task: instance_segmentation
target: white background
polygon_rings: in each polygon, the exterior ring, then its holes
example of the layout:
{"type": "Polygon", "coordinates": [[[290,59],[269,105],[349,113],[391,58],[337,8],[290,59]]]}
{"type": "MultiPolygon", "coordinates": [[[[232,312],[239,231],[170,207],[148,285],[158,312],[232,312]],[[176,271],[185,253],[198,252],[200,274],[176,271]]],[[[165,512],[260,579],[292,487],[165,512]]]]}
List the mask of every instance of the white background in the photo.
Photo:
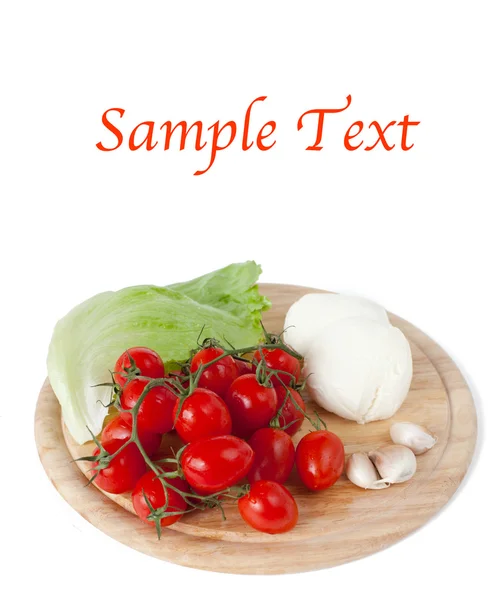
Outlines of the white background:
{"type": "Polygon", "coordinates": [[[0,412],[2,469],[0,504],[0,545],[5,552],[0,587],[2,597],[103,598],[159,597],[218,598],[227,594],[247,599],[262,594],[294,598],[314,594],[352,598],[488,597],[494,586],[495,461],[491,445],[495,408],[496,331],[495,306],[495,137],[495,29],[491,2],[143,2],[18,2],[2,2],[0,28],[2,93],[0,99],[2,309],[1,352],[3,379],[0,412]],[[335,569],[293,576],[245,577],[193,571],[151,559],[115,542],[84,521],[53,489],[38,462],[33,437],[33,417],[38,390],[44,378],[46,352],[54,322],[77,303],[98,292],[139,283],[163,284],[188,279],[229,263],[253,258],[264,266],[263,281],[295,283],[366,295],[419,326],[446,348],[467,375],[477,402],[480,428],[477,455],[463,487],[446,509],[419,532],[377,555],[335,569]],[[124,132],[144,120],[203,120],[205,124],[234,119],[241,125],[247,104],[262,94],[268,99],[254,108],[254,124],[277,120],[276,145],[270,152],[241,151],[239,136],[203,177],[191,174],[208,163],[207,152],[169,150],[99,152],[94,145],[106,135],[100,120],[104,110],[116,106],[125,108],[124,132]],[[400,121],[406,113],[422,124],[410,131],[411,151],[346,152],[342,135],[354,120],[400,121]],[[347,94],[353,95],[349,110],[327,118],[323,151],[305,152],[314,137],[310,128],[297,132],[297,117],[311,108],[344,106],[347,94]]]}

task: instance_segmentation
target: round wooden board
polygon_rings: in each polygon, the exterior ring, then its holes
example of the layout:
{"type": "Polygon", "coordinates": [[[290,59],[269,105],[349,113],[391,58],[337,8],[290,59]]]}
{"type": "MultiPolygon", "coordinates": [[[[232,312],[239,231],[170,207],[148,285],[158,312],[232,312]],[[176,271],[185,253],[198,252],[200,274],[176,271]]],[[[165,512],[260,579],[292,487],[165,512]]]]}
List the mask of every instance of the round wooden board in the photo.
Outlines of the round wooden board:
{"type": "MultiPolygon", "coordinates": [[[[299,522],[295,529],[283,535],[271,536],[249,529],[238,515],[236,504],[226,508],[227,521],[222,521],[220,513],[214,509],[190,514],[164,532],[160,541],[156,539],[155,529],[143,523],[133,515],[129,495],[105,495],[93,485],[85,487],[87,463],[71,462],[72,458],[90,454],[93,444],[76,445],[61,421],[60,406],[47,380],[40,393],[35,418],[35,435],[40,458],[51,481],[61,494],[84,518],[117,540],[154,557],[187,566],[221,572],[267,574],[300,572],[333,566],[369,555],[394,543],[422,525],[447,503],[459,485],[471,462],[477,435],[476,413],[472,397],[462,375],[448,355],[434,342],[414,326],[394,315],[389,315],[392,323],[400,328],[409,339],[413,353],[414,375],[408,397],[393,419],[361,425],[345,420],[323,411],[309,401],[307,410],[317,409],[329,428],[342,438],[347,454],[360,450],[369,450],[389,442],[389,427],[393,421],[412,421],[429,427],[439,439],[432,451],[418,457],[418,470],[413,480],[384,490],[368,491],[355,487],[343,477],[330,489],[316,494],[306,491],[293,474],[288,484],[299,505],[299,522]]],[[[260,291],[270,297],[274,307],[263,317],[269,331],[281,331],[287,309],[293,302],[306,293],[319,290],[287,285],[261,284],[260,291]]],[[[304,425],[301,432],[294,437],[296,441],[310,429],[304,425]]]]}

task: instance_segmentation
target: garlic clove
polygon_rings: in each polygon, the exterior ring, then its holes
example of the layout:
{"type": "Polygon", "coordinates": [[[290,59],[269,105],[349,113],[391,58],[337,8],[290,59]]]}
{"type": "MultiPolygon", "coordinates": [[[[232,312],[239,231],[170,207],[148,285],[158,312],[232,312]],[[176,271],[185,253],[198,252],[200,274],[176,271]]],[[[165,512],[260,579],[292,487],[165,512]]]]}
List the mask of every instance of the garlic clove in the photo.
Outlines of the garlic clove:
{"type": "Polygon", "coordinates": [[[408,447],[413,451],[416,456],[424,453],[433,447],[436,443],[437,439],[429,430],[422,426],[408,422],[399,422],[392,425],[390,429],[390,436],[394,444],[399,444],[408,447]]]}
{"type": "Polygon", "coordinates": [[[374,464],[380,475],[383,481],[393,484],[408,481],[415,474],[417,466],[416,458],[413,452],[405,446],[399,445],[390,445],[371,452],[368,455],[374,464]]]}
{"type": "Polygon", "coordinates": [[[366,489],[381,489],[389,487],[389,483],[380,480],[375,467],[365,452],[358,452],[351,455],[347,461],[346,470],[346,474],[349,480],[357,486],[366,489]]]}

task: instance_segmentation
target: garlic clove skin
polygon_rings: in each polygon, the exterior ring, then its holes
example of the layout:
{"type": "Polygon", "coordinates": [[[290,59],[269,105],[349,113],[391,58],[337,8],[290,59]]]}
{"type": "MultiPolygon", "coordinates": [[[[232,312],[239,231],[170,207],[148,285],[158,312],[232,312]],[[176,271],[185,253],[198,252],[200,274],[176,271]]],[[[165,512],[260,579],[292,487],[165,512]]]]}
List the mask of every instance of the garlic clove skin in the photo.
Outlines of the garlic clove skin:
{"type": "Polygon", "coordinates": [[[383,481],[392,484],[405,482],[412,478],[416,471],[417,465],[416,458],[413,452],[405,446],[395,444],[383,447],[368,454],[369,458],[371,459],[379,473],[383,481]]]}
{"type": "Polygon", "coordinates": [[[390,436],[394,444],[402,445],[407,447],[412,450],[415,455],[420,455],[428,451],[436,444],[437,438],[429,430],[422,426],[408,422],[399,422],[392,425],[390,429],[390,436]]]}
{"type": "Polygon", "coordinates": [[[375,467],[366,453],[362,452],[358,452],[351,455],[348,460],[346,466],[346,474],[349,480],[355,485],[364,489],[383,489],[389,487],[389,483],[380,480],[375,467]]]}

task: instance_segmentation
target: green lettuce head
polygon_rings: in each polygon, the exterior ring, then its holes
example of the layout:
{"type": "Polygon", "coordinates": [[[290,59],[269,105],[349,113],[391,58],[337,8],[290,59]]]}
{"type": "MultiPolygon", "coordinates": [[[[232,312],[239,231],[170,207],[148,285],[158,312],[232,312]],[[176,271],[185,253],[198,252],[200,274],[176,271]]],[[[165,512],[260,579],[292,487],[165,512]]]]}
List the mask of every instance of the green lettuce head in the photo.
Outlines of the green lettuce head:
{"type": "Polygon", "coordinates": [[[262,337],[261,312],[271,307],[268,299],[258,293],[257,281],[262,269],[254,261],[231,265],[188,282],[162,287],[147,285],[128,287],[116,292],[106,292],[96,295],[74,308],[56,324],[49,349],[47,363],[50,382],[61,405],[64,421],[74,439],[81,444],[91,439],[90,429],[95,435],[100,432],[107,410],[104,405],[109,400],[109,387],[91,387],[110,380],[110,374],[118,357],[128,348],[135,346],[149,347],[159,353],[164,362],[181,361],[188,358],[190,350],[196,347],[200,332],[203,339],[209,337],[227,341],[237,347],[255,346],[262,337]]]}

